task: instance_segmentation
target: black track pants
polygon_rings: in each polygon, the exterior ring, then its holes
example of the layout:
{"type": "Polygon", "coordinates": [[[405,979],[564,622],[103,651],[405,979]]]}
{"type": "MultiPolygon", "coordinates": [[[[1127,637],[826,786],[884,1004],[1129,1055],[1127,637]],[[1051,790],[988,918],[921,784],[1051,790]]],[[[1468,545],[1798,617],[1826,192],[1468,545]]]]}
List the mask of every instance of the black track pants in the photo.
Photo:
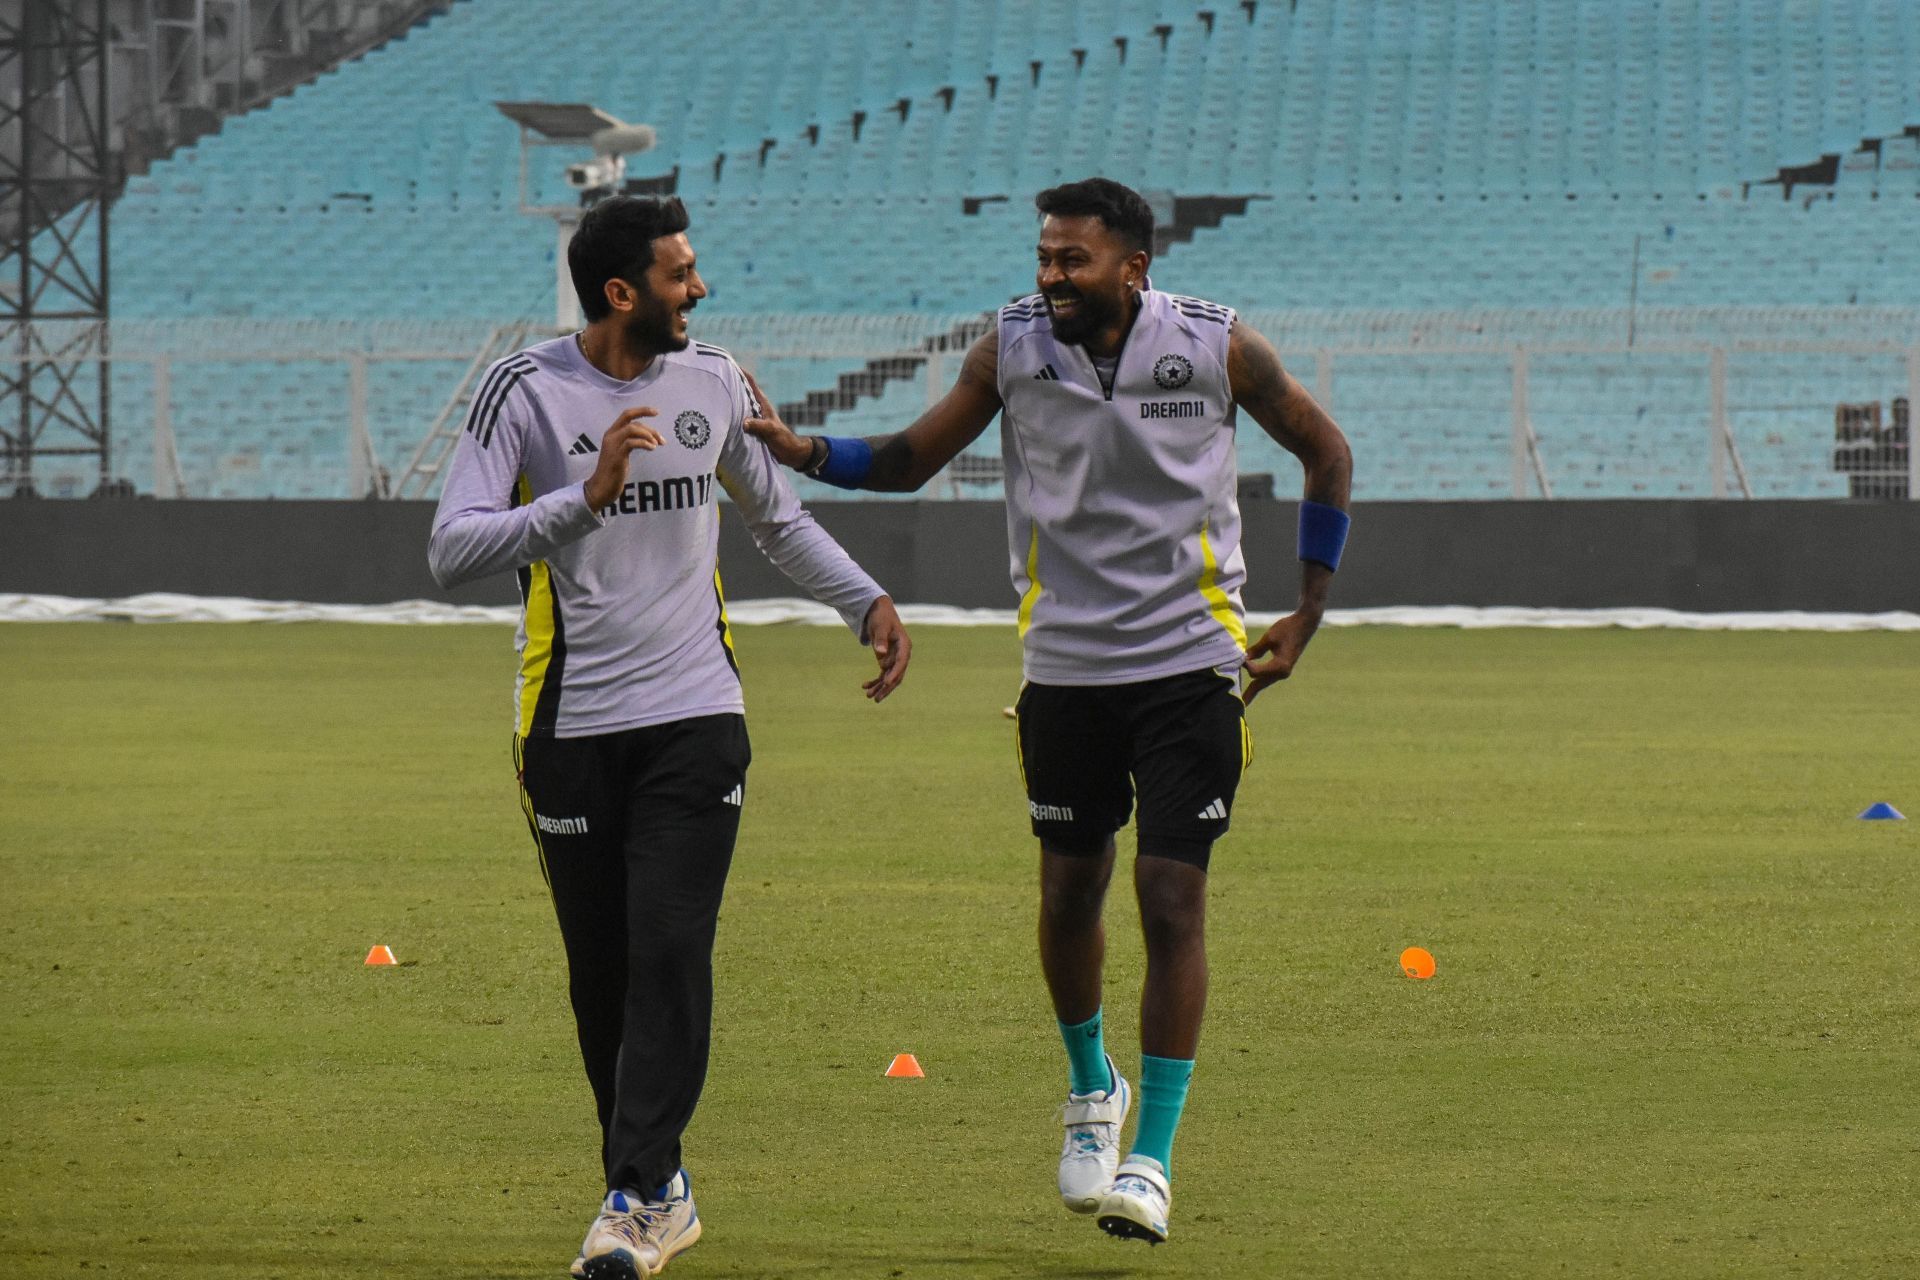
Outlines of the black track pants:
{"type": "Polygon", "coordinates": [[[651,1194],[681,1167],[681,1135],[694,1113],[707,1071],[712,1010],[712,952],[718,913],[737,833],[750,750],[743,717],[727,713],[592,737],[515,739],[526,811],[553,899],[568,963],[570,993],[584,1065],[598,1106],[607,1186],[651,1194]]]}

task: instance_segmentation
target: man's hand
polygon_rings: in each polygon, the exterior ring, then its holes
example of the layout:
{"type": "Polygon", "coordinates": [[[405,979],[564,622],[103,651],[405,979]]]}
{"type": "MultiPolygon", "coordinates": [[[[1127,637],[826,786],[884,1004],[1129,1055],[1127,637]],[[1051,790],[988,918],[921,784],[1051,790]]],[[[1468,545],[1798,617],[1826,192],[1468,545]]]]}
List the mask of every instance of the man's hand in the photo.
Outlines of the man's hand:
{"type": "Polygon", "coordinates": [[[883,595],[875,600],[866,617],[865,624],[870,643],[879,665],[880,674],[862,686],[867,696],[877,703],[884,700],[902,681],[910,660],[911,641],[889,597],[883,595]]]}
{"type": "Polygon", "coordinates": [[[773,404],[754,378],[743,369],[742,373],[765,416],[746,418],[743,425],[748,433],[766,444],[776,460],[783,465],[796,470],[804,469],[814,458],[814,438],[797,435],[781,421],[773,404]]]}
{"type": "Polygon", "coordinates": [[[1278,620],[1248,650],[1243,665],[1251,677],[1244,694],[1244,702],[1250,704],[1265,687],[1289,677],[1322,620],[1319,609],[1303,608],[1278,620]]]}
{"type": "Polygon", "coordinates": [[[585,495],[588,506],[597,511],[617,499],[626,481],[629,454],[635,449],[652,450],[664,443],[663,438],[641,419],[659,416],[659,410],[649,406],[639,406],[623,411],[604,435],[596,468],[585,484],[585,495]]]}

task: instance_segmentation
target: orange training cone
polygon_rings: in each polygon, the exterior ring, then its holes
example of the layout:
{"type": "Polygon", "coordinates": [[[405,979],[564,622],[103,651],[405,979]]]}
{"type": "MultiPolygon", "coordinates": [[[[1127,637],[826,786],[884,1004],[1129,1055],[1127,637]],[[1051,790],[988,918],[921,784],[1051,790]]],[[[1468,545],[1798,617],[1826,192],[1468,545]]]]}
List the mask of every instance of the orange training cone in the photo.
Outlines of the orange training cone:
{"type": "Polygon", "coordinates": [[[923,1078],[925,1074],[914,1055],[910,1053],[900,1053],[895,1055],[885,1073],[887,1078],[923,1078]]]}
{"type": "Polygon", "coordinates": [[[389,966],[397,964],[394,954],[387,945],[375,945],[369,951],[364,962],[367,966],[389,966]]]}

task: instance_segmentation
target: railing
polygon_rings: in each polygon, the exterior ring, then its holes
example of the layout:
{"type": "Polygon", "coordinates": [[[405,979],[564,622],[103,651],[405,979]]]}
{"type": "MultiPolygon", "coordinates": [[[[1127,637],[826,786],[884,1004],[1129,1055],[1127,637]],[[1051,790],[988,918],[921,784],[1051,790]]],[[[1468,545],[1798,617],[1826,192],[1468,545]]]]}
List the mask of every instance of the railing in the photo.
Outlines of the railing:
{"type": "MultiPolygon", "coordinates": [[[[1614,311],[1378,312],[1244,312],[1243,318],[1273,338],[1289,368],[1331,411],[1355,443],[1358,498],[1796,497],[1920,497],[1920,451],[1910,447],[1911,404],[1920,402],[1920,309],[1719,309],[1637,312],[1614,311]]],[[[453,397],[496,322],[275,322],[201,319],[42,327],[32,335],[0,331],[0,361],[11,365],[48,348],[109,364],[117,471],[154,496],[343,498],[386,495],[453,397]]],[[[883,386],[884,397],[828,416],[825,429],[843,435],[898,429],[947,390],[961,355],[926,342],[970,318],[964,315],[843,316],[696,316],[697,337],[730,348],[780,402],[797,399],[876,359],[909,374],[883,386]]],[[[997,431],[990,431],[925,497],[997,496],[999,483],[997,431]]],[[[1291,459],[1243,418],[1239,434],[1242,472],[1274,474],[1279,493],[1291,491],[1291,459]]],[[[35,487],[54,497],[92,492],[93,476],[63,474],[58,456],[35,461],[35,487]]]]}

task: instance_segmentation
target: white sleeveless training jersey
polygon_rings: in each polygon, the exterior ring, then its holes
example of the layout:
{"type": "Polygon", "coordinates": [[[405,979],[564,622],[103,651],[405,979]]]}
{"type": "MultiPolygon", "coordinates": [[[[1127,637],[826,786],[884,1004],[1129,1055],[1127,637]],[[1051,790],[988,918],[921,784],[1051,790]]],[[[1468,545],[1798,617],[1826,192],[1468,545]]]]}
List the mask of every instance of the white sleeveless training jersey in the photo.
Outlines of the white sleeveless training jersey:
{"type": "Polygon", "coordinates": [[[998,324],[1002,438],[1013,586],[1020,594],[1019,621],[1027,679],[1044,684],[1082,685],[1126,683],[1239,664],[1247,643],[1240,592],[1245,579],[1236,491],[1235,415],[1225,362],[1235,313],[1223,306],[1147,288],[1109,385],[1081,346],[1055,342],[1045,301],[1037,294],[1000,309],[998,324]]]}

